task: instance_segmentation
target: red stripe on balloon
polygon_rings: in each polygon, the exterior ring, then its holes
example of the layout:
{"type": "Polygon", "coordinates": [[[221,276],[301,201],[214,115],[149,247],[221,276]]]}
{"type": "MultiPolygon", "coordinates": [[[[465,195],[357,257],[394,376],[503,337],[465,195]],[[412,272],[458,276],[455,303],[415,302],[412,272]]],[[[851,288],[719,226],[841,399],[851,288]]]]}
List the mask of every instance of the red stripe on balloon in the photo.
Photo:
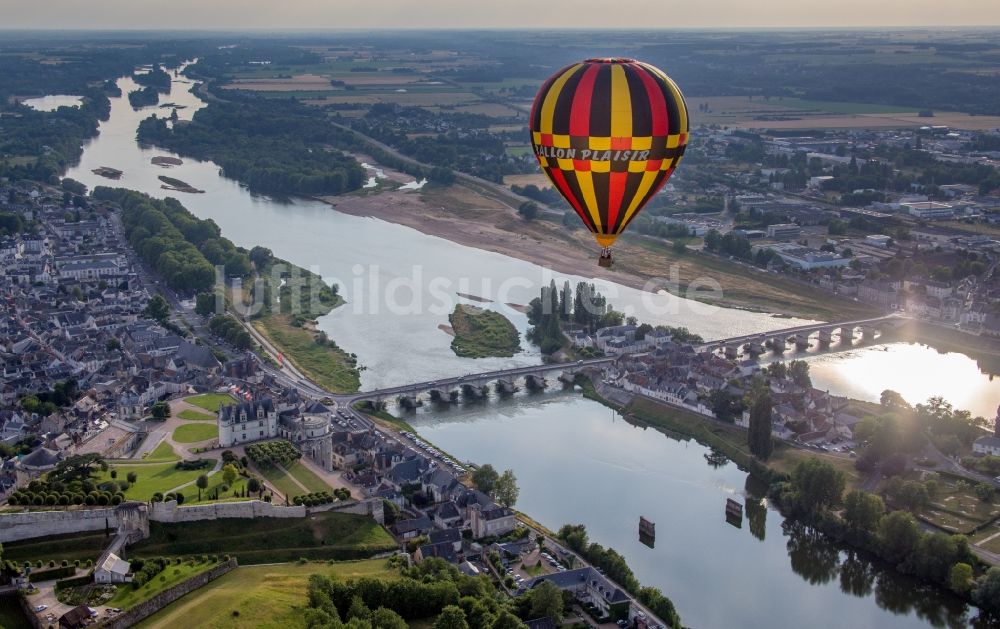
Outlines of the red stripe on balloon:
{"type": "Polygon", "coordinates": [[[601,66],[597,64],[590,64],[577,85],[571,109],[570,136],[588,136],[590,132],[589,128],[591,109],[591,104],[596,78],[601,66]]]}
{"type": "Polygon", "coordinates": [[[650,107],[652,119],[652,136],[664,136],[668,134],[668,129],[669,123],[667,105],[660,85],[650,74],[648,70],[636,64],[635,68],[637,73],[641,79],[650,100],[650,107]]]}
{"type": "Polygon", "coordinates": [[[594,227],[592,222],[588,214],[582,207],[569,187],[567,182],[561,169],[555,167],[547,169],[547,173],[560,192],[571,204],[576,212],[589,228],[593,231],[594,227]]]}
{"type": "Polygon", "coordinates": [[[604,227],[606,233],[614,233],[622,203],[628,176],[628,172],[623,171],[621,172],[612,171],[610,174],[609,187],[609,200],[607,208],[607,223],[604,227]]]}

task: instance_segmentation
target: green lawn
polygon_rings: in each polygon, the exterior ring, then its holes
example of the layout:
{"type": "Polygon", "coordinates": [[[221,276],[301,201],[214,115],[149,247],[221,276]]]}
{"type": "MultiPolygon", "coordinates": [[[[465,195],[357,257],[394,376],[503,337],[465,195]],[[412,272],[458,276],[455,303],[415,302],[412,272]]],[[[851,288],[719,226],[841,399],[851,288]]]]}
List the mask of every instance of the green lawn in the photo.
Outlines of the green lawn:
{"type": "Polygon", "coordinates": [[[175,429],[173,435],[173,439],[179,443],[194,443],[218,438],[218,427],[214,424],[197,423],[193,424],[184,424],[175,429]]]}
{"type": "Polygon", "coordinates": [[[289,504],[294,496],[309,493],[305,491],[294,482],[286,471],[277,467],[268,465],[269,466],[258,466],[258,468],[267,482],[287,497],[289,504]]]}
{"type": "MultiPolygon", "coordinates": [[[[232,495],[234,491],[241,494],[247,485],[248,478],[241,476],[229,487],[227,491],[222,491],[221,486],[225,483],[221,471],[208,477],[209,481],[208,487],[201,492],[202,498],[201,503],[216,502],[209,499],[218,488],[220,501],[237,499],[232,495]]],[[[184,504],[194,504],[199,503],[198,496],[198,488],[193,485],[183,489],[181,493],[183,493],[185,498],[184,504]]]]}
{"type": "MultiPolygon", "coordinates": [[[[174,462],[154,463],[144,463],[131,465],[123,464],[112,464],[111,469],[117,470],[118,480],[126,480],[128,472],[135,472],[138,480],[125,491],[126,498],[137,500],[149,500],[155,492],[165,493],[174,488],[185,483],[193,481],[201,474],[207,473],[215,463],[215,459],[210,459],[211,463],[207,468],[200,470],[176,470],[174,462]]],[[[96,475],[95,479],[99,482],[111,481],[110,472],[102,472],[96,475]]]]}
{"type": "Polygon", "coordinates": [[[285,466],[289,473],[308,488],[310,492],[314,492],[331,491],[332,488],[318,476],[299,461],[297,461],[285,466]]]}
{"type": "Polygon", "coordinates": [[[300,518],[221,519],[212,521],[169,523],[151,522],[151,536],[130,548],[130,552],[135,556],[188,555],[199,554],[234,554],[241,565],[293,561],[301,557],[320,559],[360,559],[395,548],[395,540],[368,516],[327,511],[300,518]]]}
{"type": "Polygon", "coordinates": [[[128,609],[157,595],[169,588],[214,566],[214,562],[186,562],[180,565],[169,565],[160,574],[153,577],[149,582],[138,588],[128,585],[119,586],[115,595],[107,604],[108,606],[128,609]]]}
{"type": "Polygon", "coordinates": [[[178,413],[177,417],[187,420],[196,421],[215,421],[217,416],[188,409],[186,409],[178,413]]]}
{"type": "Polygon", "coordinates": [[[202,408],[213,413],[217,412],[221,404],[230,404],[236,401],[229,394],[215,393],[207,393],[184,399],[188,403],[202,408]]]}
{"type": "Polygon", "coordinates": [[[168,442],[163,441],[151,452],[146,455],[143,459],[143,462],[175,461],[180,460],[180,458],[173,449],[173,448],[168,442]]]}
{"type": "Polygon", "coordinates": [[[299,461],[285,465],[283,470],[275,466],[257,466],[264,478],[289,498],[306,493],[331,491],[331,486],[326,483],[318,476],[299,461]],[[293,478],[306,487],[306,492],[295,482],[293,478]]]}
{"type": "Polygon", "coordinates": [[[302,615],[306,602],[305,594],[309,575],[322,574],[344,578],[356,578],[366,576],[392,578],[398,573],[387,568],[385,559],[341,562],[331,564],[295,563],[261,566],[246,566],[240,567],[164,608],[137,626],[144,629],[166,629],[181,626],[216,628],[221,627],[256,627],[280,629],[304,626],[302,615]],[[238,617],[232,614],[238,610],[238,617]]]}

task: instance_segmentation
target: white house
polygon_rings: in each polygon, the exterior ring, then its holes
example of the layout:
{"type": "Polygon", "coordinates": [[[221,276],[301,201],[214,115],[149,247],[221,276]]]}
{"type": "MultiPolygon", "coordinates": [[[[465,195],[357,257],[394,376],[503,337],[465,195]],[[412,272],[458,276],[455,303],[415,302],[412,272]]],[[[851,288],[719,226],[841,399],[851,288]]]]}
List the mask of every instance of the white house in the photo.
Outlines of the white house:
{"type": "Polygon", "coordinates": [[[95,583],[126,583],[131,582],[133,576],[131,570],[130,562],[122,559],[113,553],[108,552],[103,558],[103,561],[100,561],[94,571],[93,575],[95,583]]]}
{"type": "Polygon", "coordinates": [[[984,437],[977,438],[973,444],[973,452],[977,455],[987,455],[1000,456],[1000,437],[992,436],[984,436],[984,437]]]}

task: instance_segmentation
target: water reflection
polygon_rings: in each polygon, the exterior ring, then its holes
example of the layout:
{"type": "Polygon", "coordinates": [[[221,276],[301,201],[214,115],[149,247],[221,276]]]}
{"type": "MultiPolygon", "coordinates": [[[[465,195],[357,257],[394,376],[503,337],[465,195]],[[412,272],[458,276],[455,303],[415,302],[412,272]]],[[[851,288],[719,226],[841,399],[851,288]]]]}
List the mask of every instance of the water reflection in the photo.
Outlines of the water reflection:
{"type": "Polygon", "coordinates": [[[1000,402],[1000,381],[983,372],[975,359],[957,352],[940,352],[926,344],[901,343],[881,344],[837,353],[813,354],[801,357],[810,364],[810,374],[814,387],[839,395],[878,403],[881,392],[886,389],[896,390],[911,404],[923,403],[931,396],[940,394],[956,408],[970,410],[974,415],[993,417],[1000,402]]]}
{"type": "Polygon", "coordinates": [[[553,530],[570,521],[586,524],[591,540],[622,553],[642,583],[658,587],[672,598],[688,627],[807,627],[818,629],[849,627],[988,626],[984,621],[969,621],[975,614],[960,600],[941,591],[923,586],[801,525],[788,522],[766,500],[767,487],[695,441],[671,438],[653,429],[639,430],[605,407],[570,393],[549,392],[450,410],[423,408],[407,417],[420,433],[459,458],[514,469],[522,486],[518,507],[553,530]],[[645,545],[635,531],[639,514],[657,523],[657,543],[645,545]],[[737,529],[725,521],[725,505],[730,498],[743,503],[746,519],[737,529]],[[719,605],[719,592],[725,592],[725,605],[719,605]]]}

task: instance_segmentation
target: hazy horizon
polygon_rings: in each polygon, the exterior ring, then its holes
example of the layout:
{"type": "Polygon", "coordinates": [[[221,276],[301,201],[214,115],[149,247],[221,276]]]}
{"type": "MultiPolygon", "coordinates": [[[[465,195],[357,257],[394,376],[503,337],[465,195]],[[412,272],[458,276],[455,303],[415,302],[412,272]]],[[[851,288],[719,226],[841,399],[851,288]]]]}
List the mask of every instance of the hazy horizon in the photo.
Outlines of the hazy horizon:
{"type": "Polygon", "coordinates": [[[767,0],[753,4],[737,0],[705,0],[694,4],[667,3],[655,0],[633,0],[626,10],[608,10],[608,0],[581,0],[540,4],[533,0],[509,0],[501,5],[472,5],[466,0],[427,0],[418,6],[405,0],[383,0],[377,4],[364,0],[291,0],[282,4],[260,0],[177,0],[154,11],[146,3],[124,0],[92,0],[84,4],[75,0],[41,0],[29,3],[3,1],[4,30],[326,30],[345,29],[484,29],[546,28],[571,29],[610,28],[620,29],[739,28],[947,28],[1000,26],[1000,11],[995,0],[954,0],[948,4],[933,0],[885,0],[877,4],[866,0],[842,0],[837,4],[781,0],[767,0]]]}

